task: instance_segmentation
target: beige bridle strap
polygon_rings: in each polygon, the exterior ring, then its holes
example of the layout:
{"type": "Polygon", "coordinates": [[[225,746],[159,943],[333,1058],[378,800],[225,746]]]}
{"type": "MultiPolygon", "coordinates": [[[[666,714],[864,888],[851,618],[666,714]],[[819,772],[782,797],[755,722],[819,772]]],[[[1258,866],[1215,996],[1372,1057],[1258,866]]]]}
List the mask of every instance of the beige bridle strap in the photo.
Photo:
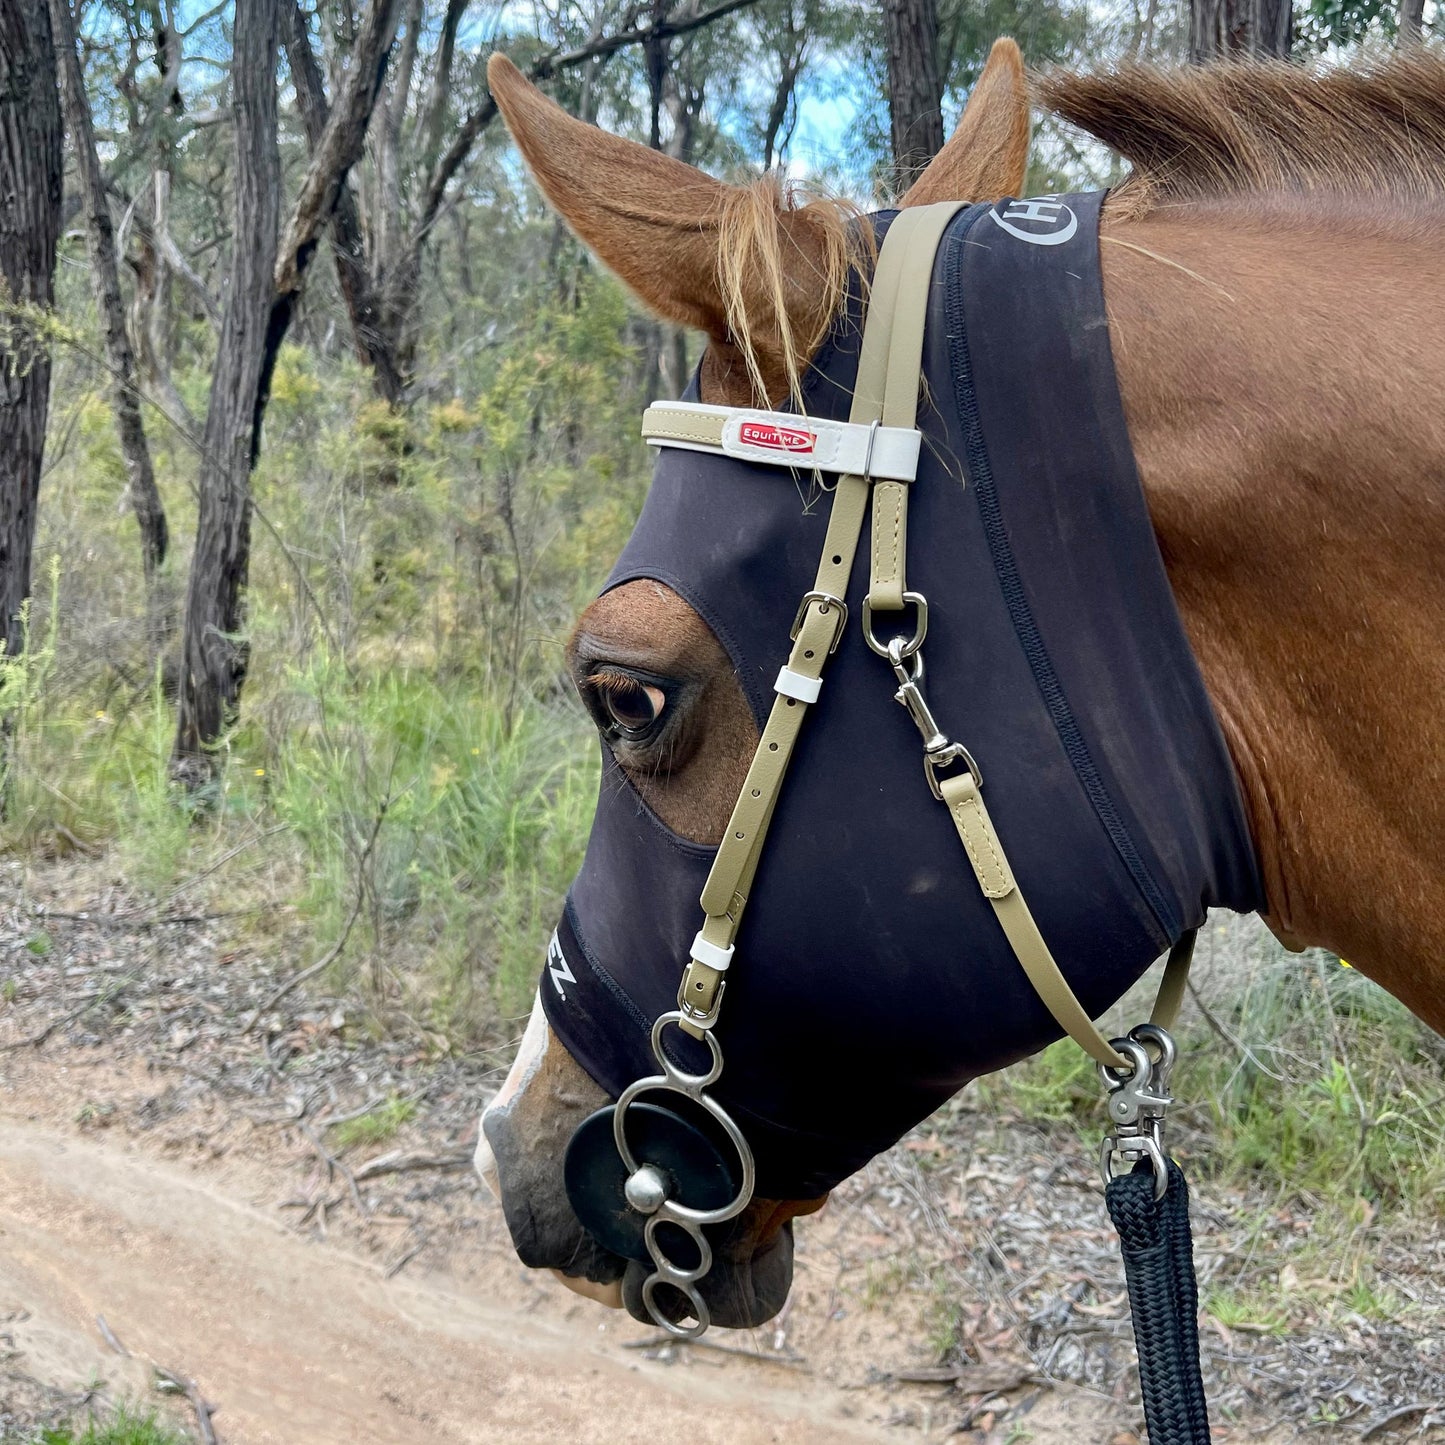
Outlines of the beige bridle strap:
{"type": "MultiPolygon", "coordinates": [[[[819,695],[823,670],[847,623],[846,592],[868,508],[871,480],[865,475],[849,473],[838,477],[822,554],[813,587],[800,606],[791,652],[776,684],[777,695],[701,896],[704,918],[678,993],[684,1028],[701,1035],[715,1021],[732,952],[768,828],[804,717],[819,695]]],[[[895,334],[922,334],[935,255],[941,235],[961,204],[905,209],[889,228],[875,269],[849,419],[855,425],[882,423],[885,406],[906,391],[911,400],[904,425],[914,425],[921,348],[900,366],[893,342],[895,334]]]]}
{"type": "MultiPolygon", "coordinates": [[[[941,779],[940,790],[981,887],[1030,982],[1058,1024],[1094,1059],[1115,1068],[1130,1066],[1097,1029],[1065,979],[1042,936],[1014,876],[984,804],[978,783],[971,771],[941,779]]],[[[1187,980],[1195,936],[1191,930],[1172,948],[1150,1021],[1168,1029],[1175,1021],[1187,980]]]]}
{"type": "MultiPolygon", "coordinates": [[[[905,607],[908,485],[895,480],[879,480],[873,487],[872,538],[868,603],[872,611],[897,611],[905,607]]],[[[917,427],[923,344],[932,267],[931,257],[929,265],[910,279],[921,292],[922,305],[907,307],[894,324],[881,418],[884,427],[917,427]]],[[[945,203],[906,211],[893,224],[901,224],[905,217],[917,217],[917,235],[934,235],[934,250],[958,207],[945,203]]]]}

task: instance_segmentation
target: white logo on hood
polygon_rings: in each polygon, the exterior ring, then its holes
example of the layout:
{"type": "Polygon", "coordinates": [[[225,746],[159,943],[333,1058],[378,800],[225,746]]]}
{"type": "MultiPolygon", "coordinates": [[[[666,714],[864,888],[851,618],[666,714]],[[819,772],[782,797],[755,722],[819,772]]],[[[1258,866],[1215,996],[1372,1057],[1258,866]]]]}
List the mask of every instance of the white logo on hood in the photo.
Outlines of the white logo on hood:
{"type": "Polygon", "coordinates": [[[576,983],[577,981],[563,953],[557,932],[554,931],[547,952],[547,970],[560,998],[565,1002],[567,998],[563,983],[576,983]]]}
{"type": "Polygon", "coordinates": [[[996,207],[988,212],[995,223],[1015,238],[1034,245],[1057,245],[1067,242],[1077,233],[1078,218],[1068,205],[1053,196],[1010,201],[1002,213],[996,207]],[[1021,223],[1027,223],[1036,228],[1026,230],[1021,223]]]}

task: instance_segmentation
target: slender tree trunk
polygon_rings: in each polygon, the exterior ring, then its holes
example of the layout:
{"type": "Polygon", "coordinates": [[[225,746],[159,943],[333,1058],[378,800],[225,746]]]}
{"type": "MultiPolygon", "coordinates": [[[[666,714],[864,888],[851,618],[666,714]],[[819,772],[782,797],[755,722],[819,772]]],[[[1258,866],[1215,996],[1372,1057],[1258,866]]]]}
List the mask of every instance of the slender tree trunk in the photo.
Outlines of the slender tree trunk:
{"type": "Polygon", "coordinates": [[[937,0],[884,0],[883,9],[896,192],[906,191],[943,145],[942,86],[938,60],[938,21],[937,0]]]}
{"type": "Polygon", "coordinates": [[[1423,39],[1423,18],[1424,0],[1401,0],[1399,24],[1398,43],[1402,45],[1417,43],[1423,39]]]}
{"type": "Polygon", "coordinates": [[[785,147],[792,128],[787,123],[805,54],[805,41],[788,54],[780,57],[781,71],[764,124],[762,168],[770,171],[778,159],[780,150],[785,147]]]}
{"type": "Polygon", "coordinates": [[[1293,40],[1291,0],[1190,0],[1190,60],[1197,63],[1223,58],[1289,58],[1293,40]]]}
{"type": "Polygon", "coordinates": [[[256,463],[273,370],[323,230],[331,221],[350,168],[360,156],[395,32],[396,0],[373,0],[362,23],[337,105],[323,125],[278,246],[280,176],[275,75],[283,0],[237,0],[232,84],[236,139],[235,210],[231,285],[223,318],[206,425],[197,538],[188,588],[177,735],[172,759],[173,774],[194,791],[214,774],[214,747],[235,715],[248,664],[244,599],[248,571],[251,514],[250,473],[256,463]]]}
{"type": "Polygon", "coordinates": [[[0,634],[7,656],[15,656],[24,648],[23,605],[30,595],[34,532],[46,427],[51,368],[48,349],[10,307],[52,307],[57,245],[61,222],[63,171],[62,126],[49,15],[41,0],[0,0],[0,634]]]}
{"type": "Polygon", "coordinates": [[[192,790],[209,780],[215,771],[213,749],[234,716],[249,662],[244,597],[248,574],[251,519],[250,473],[259,447],[261,381],[274,298],[281,176],[277,137],[277,90],[275,78],[280,0],[237,0],[231,75],[235,141],[233,245],[230,278],[212,380],[200,472],[197,534],[187,593],[173,771],[192,790]]]}
{"type": "Polygon", "coordinates": [[[135,381],[136,364],[127,332],[116,255],[115,238],[95,141],[92,118],[77,50],[74,22],[68,0],[48,0],[62,96],[82,189],[89,255],[107,360],[111,369],[113,404],[133,509],[140,529],[144,573],[152,595],[168,549],[168,523],[153,472],[135,381]]]}
{"type": "MultiPolygon", "coordinates": [[[[401,403],[405,380],[399,367],[394,340],[384,325],[381,301],[374,289],[368,269],[364,234],[354,192],[349,182],[341,185],[331,223],[334,256],[340,292],[347,309],[356,357],[372,370],[377,394],[393,406],[401,403]]],[[[283,32],[288,61],[310,152],[315,154],[331,114],[320,67],[311,46],[304,17],[296,0],[283,3],[283,32]]]]}

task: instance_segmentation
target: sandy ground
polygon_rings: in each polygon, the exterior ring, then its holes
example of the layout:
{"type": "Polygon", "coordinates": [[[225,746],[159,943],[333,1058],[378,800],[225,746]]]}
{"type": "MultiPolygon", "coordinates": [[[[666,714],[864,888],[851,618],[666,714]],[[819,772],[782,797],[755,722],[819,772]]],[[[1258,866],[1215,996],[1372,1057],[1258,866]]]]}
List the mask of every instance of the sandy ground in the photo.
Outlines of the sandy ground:
{"type": "Polygon", "coordinates": [[[103,1315],[118,1339],[138,1355],[185,1370],[218,1407],[217,1432],[234,1442],[316,1442],[609,1441],[669,1436],[704,1442],[869,1439],[849,1422],[844,1395],[750,1380],[745,1396],[709,1371],[679,1373],[644,1360],[624,1361],[606,1347],[606,1321],[561,1322],[520,1315],[513,1301],[427,1277],[385,1279],[377,1266],[339,1249],[316,1249],[282,1227],[268,1213],[210,1181],[131,1150],[9,1122],[0,1134],[0,1299],[28,1316],[10,1326],[14,1344],[36,1371],[63,1385],[95,1373],[142,1391],[149,1383],[137,1360],[121,1360],[103,1343],[95,1319],[103,1315]]]}
{"type": "MultiPolygon", "coordinates": [[[[357,1442],[629,1441],[752,1442],[854,1441],[914,1436],[909,1420],[868,1420],[874,1402],[813,1375],[730,1357],[679,1369],[622,1347],[650,1336],[638,1325],[527,1284],[500,1258],[464,1283],[438,1275],[385,1277],[380,1266],[340,1246],[309,1243],[236,1188],[245,1173],[234,1169],[201,1172],[158,1159],[142,1148],[19,1120],[12,1114],[0,1129],[0,1311],[14,1351],[34,1377],[63,1388],[98,1379],[116,1396],[143,1396],[151,1389],[151,1362],[190,1376],[217,1410],[216,1433],[231,1445],[353,1445],[357,1442]],[[103,1340],[98,1315],[133,1356],[121,1359],[103,1340]]],[[[1036,1441],[1074,1439],[1091,1413],[1081,1397],[1042,1399],[1031,1426],[1036,1441]]]]}

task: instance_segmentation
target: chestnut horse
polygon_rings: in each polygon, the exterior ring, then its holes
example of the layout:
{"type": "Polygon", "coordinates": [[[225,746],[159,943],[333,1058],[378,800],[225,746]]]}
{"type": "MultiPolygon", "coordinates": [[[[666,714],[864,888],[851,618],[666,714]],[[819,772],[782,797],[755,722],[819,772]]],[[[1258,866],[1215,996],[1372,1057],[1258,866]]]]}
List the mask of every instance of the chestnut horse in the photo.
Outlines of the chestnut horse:
{"type": "MultiPolygon", "coordinates": [[[[1049,78],[1038,83],[1038,100],[1125,155],[1133,173],[1106,201],[1100,241],[1110,333],[1130,436],[1168,578],[1236,767],[1266,893],[1268,926],[1291,948],[1318,945],[1342,954],[1438,1031],[1445,1027],[1445,510],[1445,287],[1438,283],[1445,238],[1445,61],[1420,49],[1365,70],[1322,72],[1271,64],[1049,78]]],[[[795,385],[843,298],[848,212],[819,201],[797,206],[778,186],[728,187],[681,163],[573,120],[494,56],[491,90],[539,186],[580,238],[660,317],[706,332],[700,399],[726,405],[776,405],[795,385]]],[[[608,592],[583,613],[566,653],[575,682],[603,725],[681,705],[665,756],[618,742],[616,760],[672,830],[704,843],[720,838],[758,738],[752,714],[723,649],[691,608],[662,585],[638,580],[608,592]],[[676,701],[645,685],[619,693],[595,682],[599,668],[689,680],[676,701]]],[[[516,1248],[527,1265],[553,1267],[584,1292],[619,1304],[621,1264],[585,1237],[564,1196],[561,1156],[578,1121],[606,1101],[535,1011],[513,1072],[485,1116],[478,1166],[500,1195],[516,1248]]],[[[1016,46],[999,41],[954,136],[901,203],[991,200],[1023,192],[1030,95],[1016,46]]],[[[791,1278],[791,1220],[822,1200],[756,1200],[729,1228],[703,1292],[719,1324],[757,1324],[781,1306],[791,1278]]]]}

